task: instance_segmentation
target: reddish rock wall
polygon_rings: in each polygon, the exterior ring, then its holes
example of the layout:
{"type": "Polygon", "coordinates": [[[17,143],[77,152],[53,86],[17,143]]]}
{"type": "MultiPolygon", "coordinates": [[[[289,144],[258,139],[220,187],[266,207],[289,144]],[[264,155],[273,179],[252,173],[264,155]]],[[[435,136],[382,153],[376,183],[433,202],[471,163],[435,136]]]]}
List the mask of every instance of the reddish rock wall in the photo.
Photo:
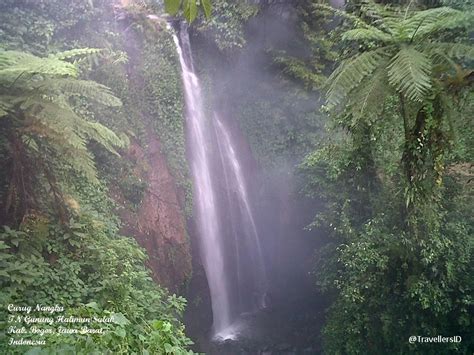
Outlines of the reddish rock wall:
{"type": "Polygon", "coordinates": [[[188,280],[192,271],[191,264],[190,245],[186,230],[186,223],[182,206],[179,198],[181,194],[178,190],[174,179],[171,174],[157,137],[150,130],[147,137],[147,148],[142,148],[137,143],[132,143],[126,155],[129,160],[135,162],[135,175],[147,182],[148,186],[141,204],[135,213],[126,208],[119,212],[123,224],[122,233],[134,237],[141,246],[145,248],[149,257],[148,264],[152,271],[155,281],[171,290],[175,291],[188,280]]]}

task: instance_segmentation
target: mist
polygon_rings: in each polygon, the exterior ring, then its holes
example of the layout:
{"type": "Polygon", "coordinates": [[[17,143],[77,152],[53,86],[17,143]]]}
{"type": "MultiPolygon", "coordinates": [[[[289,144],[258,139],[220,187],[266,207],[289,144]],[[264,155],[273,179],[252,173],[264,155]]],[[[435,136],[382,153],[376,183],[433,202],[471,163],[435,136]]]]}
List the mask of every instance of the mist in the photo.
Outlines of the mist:
{"type": "Polygon", "coordinates": [[[474,352],[472,298],[473,165],[472,90],[472,5],[462,0],[377,1],[245,0],[5,0],[0,3],[0,293],[0,318],[6,326],[0,345],[0,354],[205,354],[221,355],[470,353],[474,352]]]}

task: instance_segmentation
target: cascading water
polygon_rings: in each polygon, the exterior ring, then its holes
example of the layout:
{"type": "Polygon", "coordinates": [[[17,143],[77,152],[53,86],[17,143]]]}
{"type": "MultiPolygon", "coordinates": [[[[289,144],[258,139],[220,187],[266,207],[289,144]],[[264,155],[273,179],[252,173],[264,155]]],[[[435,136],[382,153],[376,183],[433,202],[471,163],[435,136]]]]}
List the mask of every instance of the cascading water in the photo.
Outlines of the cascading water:
{"type": "MultiPolygon", "coordinates": [[[[231,218],[231,223],[235,223],[236,220],[241,223],[240,230],[234,225],[232,229],[236,241],[237,251],[237,264],[236,266],[239,284],[242,284],[242,273],[245,273],[244,264],[241,259],[242,252],[239,247],[246,246],[247,250],[242,251],[251,259],[249,264],[256,268],[248,271],[251,273],[247,275],[247,279],[252,278],[254,284],[252,288],[254,295],[250,301],[250,305],[253,309],[264,308],[264,296],[266,289],[266,274],[263,254],[256,225],[251,208],[244,176],[241,165],[234,148],[235,144],[231,139],[229,132],[216,114],[214,122],[215,124],[217,141],[224,171],[227,191],[231,191],[233,186],[237,187],[237,201],[235,201],[239,209],[240,218],[231,218]],[[244,237],[248,239],[243,244],[239,237],[244,237]]],[[[245,295],[240,294],[240,303],[245,310],[245,303],[242,299],[245,295]]],[[[229,197],[228,203],[232,205],[233,201],[229,197]]]]}
{"type": "Polygon", "coordinates": [[[216,114],[205,115],[201,86],[194,70],[191,48],[186,24],[182,24],[178,36],[174,33],[174,39],[180,60],[187,112],[186,117],[189,155],[194,184],[195,202],[195,210],[200,242],[201,256],[209,286],[213,316],[213,332],[215,337],[224,339],[234,337],[240,325],[239,316],[246,312],[254,311],[265,306],[263,301],[267,285],[264,259],[257,228],[253,215],[243,168],[229,130],[216,114]]]}
{"type": "Polygon", "coordinates": [[[213,319],[213,325],[215,333],[231,325],[230,312],[229,291],[227,286],[224,265],[223,244],[219,237],[219,228],[216,199],[211,176],[209,153],[211,149],[209,140],[206,133],[209,131],[203,109],[203,103],[199,81],[194,72],[189,37],[186,30],[180,31],[181,42],[174,34],[175,41],[181,64],[187,111],[187,127],[189,134],[190,144],[192,148],[191,157],[191,165],[194,181],[197,218],[200,235],[202,259],[209,285],[212,303],[213,319]]]}

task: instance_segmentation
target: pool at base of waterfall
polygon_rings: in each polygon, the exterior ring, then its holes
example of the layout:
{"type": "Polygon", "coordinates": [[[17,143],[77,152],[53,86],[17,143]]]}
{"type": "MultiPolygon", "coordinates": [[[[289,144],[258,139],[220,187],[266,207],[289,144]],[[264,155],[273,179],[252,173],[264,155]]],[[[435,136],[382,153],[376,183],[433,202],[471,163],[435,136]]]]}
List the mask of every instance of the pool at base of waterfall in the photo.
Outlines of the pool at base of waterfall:
{"type": "Polygon", "coordinates": [[[255,336],[255,331],[259,329],[258,324],[256,321],[259,317],[258,313],[263,311],[248,313],[244,313],[239,316],[232,324],[220,331],[213,336],[211,340],[218,343],[221,342],[232,341],[236,341],[242,338],[251,338],[255,336]]]}
{"type": "Polygon", "coordinates": [[[240,315],[231,325],[211,337],[207,336],[207,340],[200,338],[198,350],[210,355],[290,355],[294,354],[313,355],[321,353],[319,336],[321,321],[324,317],[323,311],[315,311],[315,308],[308,304],[304,305],[299,304],[294,308],[268,309],[240,315]]]}
{"type": "Polygon", "coordinates": [[[217,342],[221,341],[234,340],[238,339],[242,334],[245,329],[247,329],[244,322],[240,319],[235,320],[231,325],[220,331],[216,334],[213,336],[212,340],[217,342]]]}

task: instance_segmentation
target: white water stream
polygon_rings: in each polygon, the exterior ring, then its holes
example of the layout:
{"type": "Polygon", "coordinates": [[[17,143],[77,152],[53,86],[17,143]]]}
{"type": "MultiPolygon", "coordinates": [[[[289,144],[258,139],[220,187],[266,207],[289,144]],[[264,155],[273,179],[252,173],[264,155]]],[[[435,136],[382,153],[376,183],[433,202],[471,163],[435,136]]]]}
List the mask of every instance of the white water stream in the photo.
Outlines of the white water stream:
{"type": "Polygon", "coordinates": [[[187,29],[184,24],[178,33],[173,35],[181,65],[186,107],[186,121],[190,163],[193,177],[195,208],[200,243],[201,257],[208,281],[211,299],[213,316],[213,335],[217,338],[226,339],[236,337],[241,323],[239,319],[240,315],[265,307],[264,301],[267,284],[264,259],[258,232],[251,206],[245,176],[236,145],[232,138],[231,133],[215,113],[208,117],[205,112],[201,86],[195,73],[190,42],[187,29]],[[225,233],[230,228],[224,224],[224,220],[231,224],[231,233],[225,233]],[[224,193],[218,186],[220,181],[224,181],[224,193]]]}

